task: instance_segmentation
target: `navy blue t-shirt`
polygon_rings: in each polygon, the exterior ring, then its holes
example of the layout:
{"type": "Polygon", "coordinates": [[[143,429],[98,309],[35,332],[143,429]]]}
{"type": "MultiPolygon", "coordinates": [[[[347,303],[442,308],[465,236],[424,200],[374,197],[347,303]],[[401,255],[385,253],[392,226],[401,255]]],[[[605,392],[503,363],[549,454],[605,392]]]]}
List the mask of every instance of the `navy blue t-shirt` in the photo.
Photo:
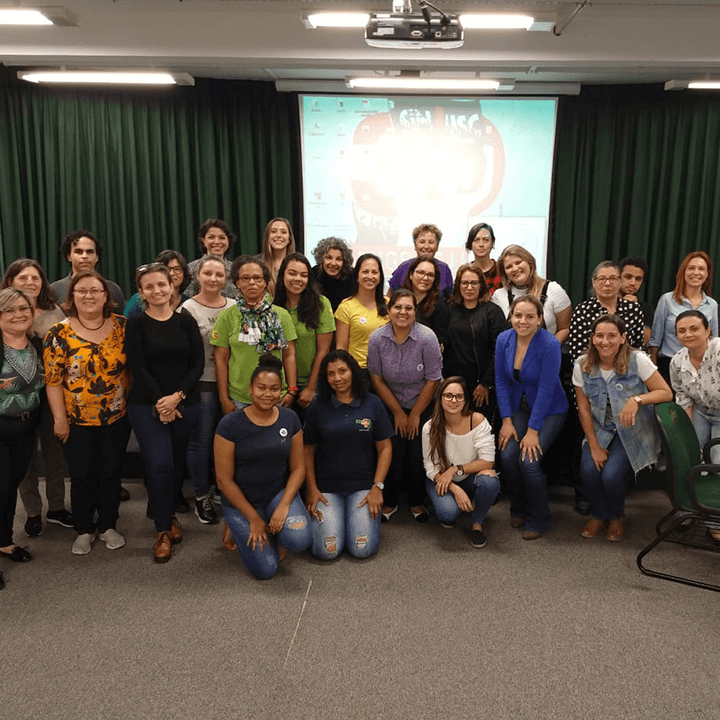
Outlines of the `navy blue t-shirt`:
{"type": "Polygon", "coordinates": [[[389,438],[394,434],[394,428],[383,404],[377,396],[368,393],[362,400],[356,399],[349,404],[340,403],[333,395],[330,402],[314,401],[307,410],[304,430],[304,444],[315,446],[315,470],[317,486],[321,492],[336,493],[347,493],[371,489],[376,471],[377,459],[376,442],[389,438]]]}
{"type": "Polygon", "coordinates": [[[300,421],[294,412],[284,407],[278,407],[279,414],[276,422],[269,426],[260,426],[253,424],[242,409],[223,416],[215,432],[235,445],[235,467],[234,480],[250,503],[255,507],[265,506],[279,492],[284,489],[289,475],[289,458],[293,436],[301,429],[300,421]]]}

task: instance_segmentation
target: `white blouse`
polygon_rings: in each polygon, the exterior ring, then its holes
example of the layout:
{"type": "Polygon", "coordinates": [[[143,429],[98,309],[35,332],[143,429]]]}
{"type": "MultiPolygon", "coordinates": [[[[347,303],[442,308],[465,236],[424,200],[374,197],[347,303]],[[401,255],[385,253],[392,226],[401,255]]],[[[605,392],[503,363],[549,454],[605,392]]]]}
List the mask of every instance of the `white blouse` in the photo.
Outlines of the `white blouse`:
{"type": "Polygon", "coordinates": [[[676,394],[676,402],[682,407],[687,407],[696,404],[709,409],[720,410],[720,338],[712,337],[709,341],[699,369],[695,368],[690,358],[688,349],[684,347],[673,356],[670,363],[670,373],[671,383],[676,394]]]}

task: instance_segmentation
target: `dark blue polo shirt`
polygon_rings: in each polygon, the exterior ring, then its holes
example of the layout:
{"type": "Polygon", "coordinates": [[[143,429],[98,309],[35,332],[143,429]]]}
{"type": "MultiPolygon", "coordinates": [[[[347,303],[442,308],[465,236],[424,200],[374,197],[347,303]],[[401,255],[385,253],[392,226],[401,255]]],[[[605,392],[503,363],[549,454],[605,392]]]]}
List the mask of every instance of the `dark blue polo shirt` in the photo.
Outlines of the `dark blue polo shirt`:
{"type": "Polygon", "coordinates": [[[329,402],[314,401],[307,410],[304,430],[304,444],[315,446],[315,470],[317,486],[321,492],[336,493],[348,493],[371,489],[375,474],[377,462],[376,442],[389,438],[394,434],[393,426],[383,404],[377,396],[369,394],[362,399],[355,399],[349,404],[340,403],[334,395],[329,402]]]}

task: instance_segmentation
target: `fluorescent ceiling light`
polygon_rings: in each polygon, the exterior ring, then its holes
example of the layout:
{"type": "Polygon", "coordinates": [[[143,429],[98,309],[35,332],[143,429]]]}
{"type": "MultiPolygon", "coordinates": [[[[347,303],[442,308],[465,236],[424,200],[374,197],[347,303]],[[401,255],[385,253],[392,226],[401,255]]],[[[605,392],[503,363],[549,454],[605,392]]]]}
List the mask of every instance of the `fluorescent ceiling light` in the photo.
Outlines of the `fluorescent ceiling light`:
{"type": "Polygon", "coordinates": [[[690,89],[720,89],[720,81],[693,81],[689,82],[687,87],[690,89]]]}
{"type": "Polygon", "coordinates": [[[486,79],[430,78],[393,76],[387,77],[358,77],[346,79],[346,85],[351,88],[370,89],[399,89],[422,90],[473,91],[482,90],[497,90],[500,85],[499,81],[486,79]]]}
{"type": "Polygon", "coordinates": [[[332,12],[308,14],[303,20],[306,26],[310,29],[321,27],[348,28],[365,28],[368,22],[370,17],[368,13],[332,12]]]}
{"type": "Polygon", "coordinates": [[[18,78],[32,83],[95,84],[121,84],[166,85],[178,84],[187,85],[194,85],[194,79],[186,73],[146,72],[106,71],[44,71],[18,71],[18,78]]]}
{"type": "Polygon", "coordinates": [[[528,29],[534,24],[534,18],[530,16],[515,14],[483,13],[471,13],[467,14],[460,14],[459,19],[464,29],[528,29]]]}
{"type": "Polygon", "coordinates": [[[53,25],[52,21],[38,10],[22,9],[3,9],[0,9],[0,25],[53,25]]]}

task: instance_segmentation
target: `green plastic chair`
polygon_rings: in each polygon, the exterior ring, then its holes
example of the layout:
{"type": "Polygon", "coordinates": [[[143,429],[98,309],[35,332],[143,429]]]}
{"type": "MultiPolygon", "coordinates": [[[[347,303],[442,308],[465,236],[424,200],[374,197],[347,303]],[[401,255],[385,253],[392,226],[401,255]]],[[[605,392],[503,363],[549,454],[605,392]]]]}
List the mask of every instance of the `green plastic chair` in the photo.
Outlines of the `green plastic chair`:
{"type": "Polygon", "coordinates": [[[693,425],[685,410],[674,402],[656,404],[655,411],[661,432],[664,454],[667,466],[667,490],[673,509],[656,524],[656,536],[637,556],[638,568],[646,575],[720,592],[720,585],[713,584],[652,570],[643,565],[643,559],[660,543],[664,541],[679,543],[684,546],[720,553],[720,542],[713,540],[707,531],[709,522],[720,528],[720,465],[710,464],[710,449],[720,443],[720,438],[710,440],[701,453],[698,439],[693,425]]]}

